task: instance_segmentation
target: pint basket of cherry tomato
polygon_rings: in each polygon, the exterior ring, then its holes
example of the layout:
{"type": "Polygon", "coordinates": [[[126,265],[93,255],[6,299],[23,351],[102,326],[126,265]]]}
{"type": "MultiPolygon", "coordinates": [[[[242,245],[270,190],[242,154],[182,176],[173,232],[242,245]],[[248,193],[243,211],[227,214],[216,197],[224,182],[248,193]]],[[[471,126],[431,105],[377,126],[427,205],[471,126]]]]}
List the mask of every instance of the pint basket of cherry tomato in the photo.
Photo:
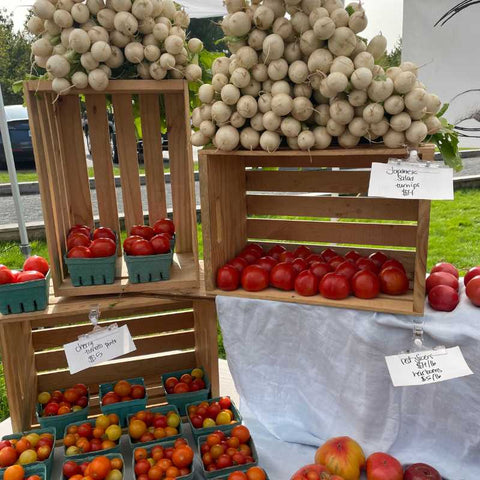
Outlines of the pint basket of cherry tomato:
{"type": "Polygon", "coordinates": [[[76,225],[71,228],[67,238],[67,252],[64,258],[72,283],[76,287],[96,285],[112,284],[115,279],[117,243],[117,236],[115,232],[109,228],[103,227],[99,227],[92,232],[90,228],[84,225],[76,225]]]}
{"type": "Polygon", "coordinates": [[[226,431],[232,428],[232,424],[236,423],[241,424],[242,418],[236,406],[228,396],[223,397],[219,397],[206,401],[196,402],[186,405],[187,418],[196,441],[198,437],[203,436],[218,430],[222,431],[226,431]]]}
{"type": "Polygon", "coordinates": [[[146,447],[138,447],[133,450],[132,469],[136,479],[153,478],[158,479],[175,478],[179,480],[192,480],[195,475],[194,451],[188,444],[186,438],[179,438],[175,440],[158,442],[146,447]]]}
{"type": "Polygon", "coordinates": [[[254,466],[255,467],[250,467],[247,471],[243,472],[239,470],[236,470],[228,475],[217,477],[213,480],[269,480],[268,474],[260,467],[254,466]]]}
{"type": "Polygon", "coordinates": [[[44,310],[48,304],[49,293],[50,273],[48,262],[43,257],[37,256],[31,256],[25,260],[22,271],[11,270],[6,265],[0,265],[0,311],[3,315],[24,313],[44,310]]]}
{"type": "Polygon", "coordinates": [[[121,380],[115,383],[104,383],[99,386],[100,406],[102,413],[106,414],[115,413],[120,417],[120,424],[123,428],[127,426],[127,418],[129,414],[133,414],[146,408],[147,400],[148,397],[146,392],[144,379],[140,377],[129,379],[121,380]]]}
{"type": "Polygon", "coordinates": [[[210,395],[210,382],[208,376],[202,367],[198,368],[188,369],[166,373],[161,376],[162,384],[165,390],[167,402],[176,406],[182,416],[186,414],[186,405],[195,402],[200,402],[208,399],[210,395]]]}
{"type": "MultiPolygon", "coordinates": [[[[31,465],[44,465],[46,469],[47,478],[50,478],[53,466],[54,454],[55,450],[56,432],[55,428],[50,427],[48,428],[42,428],[13,434],[2,437],[2,441],[9,441],[13,444],[15,449],[20,446],[18,442],[23,441],[22,452],[20,455],[24,455],[27,451],[33,454],[31,463],[24,460],[22,461],[31,465]],[[50,450],[48,457],[43,460],[37,460],[40,458],[40,447],[48,446],[50,450]],[[28,440],[30,434],[35,434],[38,436],[35,445],[33,441],[28,440]],[[43,444],[44,440],[42,439],[44,435],[49,437],[45,439],[45,444],[43,444]]],[[[49,453],[47,449],[45,453],[49,453]]],[[[1,447],[0,451],[4,449],[1,447]]]]}
{"type": "Polygon", "coordinates": [[[62,473],[62,480],[68,480],[76,475],[80,475],[80,478],[84,478],[85,474],[87,474],[87,468],[89,469],[88,478],[92,478],[93,474],[97,480],[104,480],[108,477],[114,480],[123,480],[125,477],[125,468],[123,456],[119,453],[108,453],[98,456],[89,455],[79,460],[74,460],[66,458],[63,464],[62,473]]]}
{"type": "Polygon", "coordinates": [[[77,384],[70,388],[57,390],[53,392],[43,392],[38,395],[37,399],[36,412],[37,420],[42,428],[50,427],[54,427],[57,432],[63,432],[68,424],[87,419],[89,412],[89,395],[88,388],[82,384],[77,384]]]}
{"type": "Polygon", "coordinates": [[[226,431],[222,431],[218,430],[208,435],[200,436],[197,441],[197,447],[202,463],[204,476],[208,479],[226,476],[235,471],[246,471],[250,468],[257,465],[258,461],[258,455],[253,440],[247,427],[243,425],[236,425],[226,431]]]}
{"type": "Polygon", "coordinates": [[[37,480],[48,480],[45,464],[35,463],[36,464],[22,465],[14,465],[3,470],[0,470],[0,480],[4,480],[5,476],[10,479],[13,475],[16,479],[23,480],[30,480],[28,479],[37,480]],[[21,476],[23,470],[23,478],[21,476]]]}

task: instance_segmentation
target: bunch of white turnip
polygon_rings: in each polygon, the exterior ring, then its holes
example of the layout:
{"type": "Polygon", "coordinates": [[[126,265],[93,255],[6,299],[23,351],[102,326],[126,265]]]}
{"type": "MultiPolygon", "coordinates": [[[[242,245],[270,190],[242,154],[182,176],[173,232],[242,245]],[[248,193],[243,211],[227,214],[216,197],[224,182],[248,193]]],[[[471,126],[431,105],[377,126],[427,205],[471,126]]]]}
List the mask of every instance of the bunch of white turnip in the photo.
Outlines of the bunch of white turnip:
{"type": "Polygon", "coordinates": [[[190,22],[189,15],[172,0],[35,0],[33,7],[33,16],[28,20],[27,29],[38,37],[31,46],[35,64],[47,70],[49,77],[53,80],[52,87],[59,94],[66,93],[73,86],[82,90],[88,86],[99,91],[106,90],[110,78],[139,78],[146,79],[183,78],[196,82],[202,79],[202,70],[198,63],[198,54],[203,50],[203,43],[197,38],[186,39],[186,30],[190,22]]]}
{"type": "Polygon", "coordinates": [[[418,67],[409,61],[385,70],[376,63],[386,53],[387,41],[380,33],[367,44],[357,35],[367,27],[367,18],[361,3],[351,3],[344,7],[340,0],[250,0],[224,0],[228,13],[221,24],[232,56],[215,59],[212,83],[200,86],[199,95],[202,105],[193,111],[192,122],[195,130],[192,134],[192,145],[203,146],[212,143],[220,150],[231,151],[239,147],[251,150],[259,147],[272,153],[283,143],[296,150],[325,149],[335,140],[344,148],[356,146],[363,137],[372,142],[383,142],[391,148],[418,144],[442,127],[436,115],[442,105],[437,95],[427,93],[425,87],[417,78],[418,67]]]}

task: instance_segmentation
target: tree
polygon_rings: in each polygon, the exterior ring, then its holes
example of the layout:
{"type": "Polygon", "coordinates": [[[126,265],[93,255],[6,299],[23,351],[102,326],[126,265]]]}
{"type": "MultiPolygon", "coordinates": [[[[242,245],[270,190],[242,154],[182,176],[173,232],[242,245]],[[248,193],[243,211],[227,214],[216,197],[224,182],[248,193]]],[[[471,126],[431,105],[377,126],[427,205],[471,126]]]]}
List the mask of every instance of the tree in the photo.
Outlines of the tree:
{"type": "Polygon", "coordinates": [[[30,40],[28,34],[24,32],[15,32],[12,16],[4,8],[0,12],[0,81],[4,98],[5,105],[19,104],[23,103],[23,98],[21,93],[13,93],[12,86],[14,82],[24,79],[30,71],[30,40]]]}
{"type": "Polygon", "coordinates": [[[222,17],[215,17],[211,18],[191,19],[191,21],[188,30],[188,36],[191,38],[195,37],[200,39],[203,41],[205,49],[211,52],[219,52],[223,51],[224,44],[222,43],[216,44],[215,42],[223,37],[224,35],[218,24],[222,19],[222,17]]]}

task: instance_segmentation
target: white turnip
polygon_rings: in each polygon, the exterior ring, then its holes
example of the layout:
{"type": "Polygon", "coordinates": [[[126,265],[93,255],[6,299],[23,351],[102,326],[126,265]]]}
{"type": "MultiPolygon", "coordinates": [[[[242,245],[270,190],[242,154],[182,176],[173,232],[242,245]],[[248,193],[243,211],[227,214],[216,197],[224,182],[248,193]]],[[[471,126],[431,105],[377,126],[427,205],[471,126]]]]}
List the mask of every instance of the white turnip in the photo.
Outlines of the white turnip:
{"type": "Polygon", "coordinates": [[[117,12],[124,11],[130,11],[131,9],[132,4],[132,0],[107,0],[107,8],[111,8],[117,12]],[[110,5],[108,5],[108,1],[110,1],[110,5]]]}
{"type": "Polygon", "coordinates": [[[287,137],[286,140],[287,140],[287,144],[290,149],[291,150],[295,150],[295,151],[300,149],[298,143],[298,137],[287,137]]]}
{"type": "Polygon", "coordinates": [[[224,4],[228,12],[228,13],[232,14],[236,12],[242,11],[246,8],[246,4],[245,0],[224,0],[224,4]]]}
{"type": "Polygon", "coordinates": [[[49,57],[46,63],[46,69],[48,73],[57,78],[63,78],[67,76],[70,71],[71,66],[67,59],[63,56],[58,55],[54,55],[49,57]]]}
{"type": "Polygon", "coordinates": [[[342,92],[347,88],[348,84],[348,79],[346,75],[340,72],[333,72],[326,77],[326,81],[328,88],[336,93],[342,92]]]}
{"type": "Polygon", "coordinates": [[[356,117],[352,119],[352,120],[348,125],[348,131],[353,135],[357,137],[362,137],[366,135],[368,131],[369,127],[368,123],[364,118],[360,117],[356,117]]]}
{"type": "Polygon", "coordinates": [[[310,25],[313,29],[313,27],[317,20],[323,17],[328,17],[329,15],[328,10],[322,7],[318,7],[314,9],[313,9],[311,13],[309,15],[309,19],[310,25]]]}
{"type": "Polygon", "coordinates": [[[114,11],[107,8],[103,8],[105,9],[100,10],[97,15],[97,22],[103,27],[107,30],[110,31],[114,30],[116,28],[114,22],[116,15],[114,11]]]}
{"type": "Polygon", "coordinates": [[[381,58],[385,54],[387,46],[387,39],[383,35],[379,34],[371,39],[367,46],[367,52],[373,55],[374,59],[377,60],[381,58]]]}
{"type": "Polygon", "coordinates": [[[399,95],[392,95],[392,96],[386,99],[384,103],[384,108],[386,112],[392,115],[394,115],[398,114],[404,110],[404,106],[405,106],[403,98],[399,95]]]}
{"type": "Polygon", "coordinates": [[[329,106],[330,105],[322,104],[316,106],[314,115],[314,119],[317,125],[322,126],[326,126],[329,119],[330,119],[329,106]]]}
{"type": "Polygon", "coordinates": [[[254,129],[250,127],[246,127],[241,131],[240,136],[240,142],[243,148],[249,150],[253,150],[259,147],[260,141],[260,134],[254,129]]]}
{"type": "Polygon", "coordinates": [[[199,128],[201,133],[206,136],[206,137],[211,138],[215,135],[216,131],[216,127],[214,123],[210,120],[203,120],[201,123],[199,128]]]}
{"type": "Polygon", "coordinates": [[[273,33],[277,34],[282,37],[282,39],[286,40],[291,37],[293,33],[293,29],[292,25],[288,19],[284,17],[278,17],[274,22],[272,28],[273,33]]]}
{"type": "Polygon", "coordinates": [[[349,19],[348,26],[354,33],[359,33],[366,29],[368,22],[366,15],[364,11],[357,11],[351,15],[349,19]]]}
{"type": "Polygon", "coordinates": [[[263,91],[267,93],[271,93],[272,87],[274,83],[272,80],[268,79],[262,83],[262,87],[263,91]]]}
{"type": "Polygon", "coordinates": [[[253,17],[253,21],[256,27],[261,30],[267,30],[271,28],[273,24],[275,19],[275,15],[273,10],[263,5],[261,5],[256,9],[253,17]]]}
{"type": "Polygon", "coordinates": [[[363,90],[367,89],[372,82],[373,78],[372,72],[368,68],[362,67],[355,70],[352,74],[350,80],[355,89],[363,90]]]}
{"type": "Polygon", "coordinates": [[[263,52],[265,56],[268,60],[272,60],[281,59],[283,55],[285,46],[284,42],[281,36],[277,34],[269,34],[265,39],[263,43],[263,52]]]}
{"type": "Polygon", "coordinates": [[[104,91],[107,87],[109,82],[109,78],[106,72],[99,68],[92,71],[88,73],[88,82],[91,88],[98,91],[104,91]]]}
{"type": "Polygon", "coordinates": [[[303,130],[299,135],[297,141],[298,141],[298,145],[301,150],[307,151],[311,149],[315,144],[315,137],[312,131],[307,130],[303,130]]]}
{"type": "Polygon", "coordinates": [[[393,82],[389,77],[383,78],[373,79],[369,86],[367,91],[369,98],[375,102],[382,102],[392,95],[394,88],[393,82]]]}
{"type": "MultiPolygon", "coordinates": [[[[116,30],[112,32],[111,31],[109,36],[110,42],[111,44],[119,48],[123,48],[130,43],[131,39],[131,37],[123,34],[116,30]]],[[[148,37],[145,37],[144,39],[144,40],[148,37]]]]}
{"type": "Polygon", "coordinates": [[[90,12],[88,8],[85,4],[80,3],[76,3],[72,8],[70,13],[74,21],[80,24],[82,24],[88,21],[90,17],[90,12]]]}
{"type": "Polygon", "coordinates": [[[242,88],[241,91],[242,95],[250,95],[256,98],[257,98],[261,90],[261,83],[255,80],[256,79],[251,79],[249,85],[247,85],[247,87],[242,88]]]}
{"type": "Polygon", "coordinates": [[[27,24],[27,28],[29,32],[35,35],[39,35],[44,32],[45,28],[46,22],[51,22],[51,20],[45,20],[45,21],[39,17],[35,16],[33,16],[28,20],[27,24]]]}
{"type": "Polygon", "coordinates": [[[137,65],[137,72],[138,76],[142,79],[152,79],[149,68],[149,63],[147,62],[142,62],[138,64],[137,65]]]}
{"type": "Polygon", "coordinates": [[[281,59],[273,60],[268,66],[268,75],[271,80],[276,81],[284,79],[288,74],[288,69],[289,67],[287,61],[282,58],[281,59]]]}
{"type": "Polygon", "coordinates": [[[441,102],[438,96],[434,94],[427,94],[426,97],[426,104],[427,112],[431,114],[435,114],[440,110],[441,106],[441,102]]]}
{"type": "Polygon", "coordinates": [[[232,36],[238,37],[242,37],[248,34],[251,29],[252,24],[250,18],[247,13],[241,11],[237,11],[230,16],[228,22],[228,27],[230,32],[232,36]]]}
{"type": "Polygon", "coordinates": [[[406,140],[411,144],[416,145],[420,144],[426,137],[428,133],[428,129],[426,125],[423,121],[413,121],[410,126],[405,133],[406,140]]]}
{"type": "Polygon", "coordinates": [[[237,103],[236,107],[239,114],[246,118],[252,118],[258,111],[258,106],[255,98],[249,95],[240,97],[237,103]]]}
{"type": "Polygon", "coordinates": [[[226,57],[220,57],[216,59],[215,60],[212,65],[212,71],[213,75],[220,73],[225,75],[229,75],[229,70],[230,58],[226,57]]]}
{"type": "Polygon", "coordinates": [[[142,35],[152,34],[154,26],[156,25],[154,19],[150,17],[147,17],[139,22],[138,30],[142,35]]]}
{"type": "Polygon", "coordinates": [[[284,57],[286,61],[290,64],[302,58],[302,54],[299,43],[295,41],[287,44],[284,51],[284,57]]]}
{"type": "Polygon", "coordinates": [[[188,14],[185,10],[179,10],[175,12],[173,19],[174,25],[182,29],[186,29],[189,27],[190,23],[190,18],[188,14]]]}
{"type": "Polygon", "coordinates": [[[357,44],[357,40],[355,35],[351,29],[347,27],[340,27],[335,30],[332,36],[328,40],[328,48],[334,55],[339,56],[349,56],[354,50],[357,44]]]}
{"type": "Polygon", "coordinates": [[[142,44],[138,42],[130,42],[125,48],[124,53],[127,60],[132,63],[137,64],[142,62],[144,58],[144,48],[142,44]]]}
{"type": "MultiPolygon", "coordinates": [[[[235,105],[238,101],[240,97],[240,91],[237,87],[232,84],[227,84],[222,88],[221,93],[221,98],[224,103],[228,105],[235,105]]],[[[211,102],[207,102],[205,103],[209,103],[211,102]]]]}
{"type": "Polygon", "coordinates": [[[203,49],[204,47],[203,43],[200,39],[196,38],[192,38],[187,42],[188,49],[191,53],[196,54],[200,53],[203,49]]]}
{"type": "Polygon", "coordinates": [[[235,69],[235,70],[232,74],[230,80],[232,84],[239,88],[243,88],[247,86],[250,82],[251,77],[249,71],[242,67],[240,67],[235,69]]]}
{"type": "MultiPolygon", "coordinates": [[[[55,46],[52,51],[52,54],[64,55],[67,51],[67,49],[61,44],[59,44],[55,46]]],[[[42,57],[45,58],[49,58],[47,57],[42,57]]]]}
{"type": "Polygon", "coordinates": [[[329,135],[337,137],[344,133],[347,125],[341,124],[337,122],[331,118],[327,121],[326,129],[329,134],[329,135]]]}
{"type": "Polygon", "coordinates": [[[164,47],[167,52],[173,55],[177,55],[181,53],[184,45],[183,39],[176,35],[170,35],[165,39],[164,43],[164,47]]]}
{"type": "Polygon", "coordinates": [[[286,138],[293,137],[298,137],[302,127],[300,121],[299,121],[292,117],[286,117],[281,121],[281,125],[280,127],[283,134],[286,138]]]}
{"type": "Polygon", "coordinates": [[[184,73],[185,77],[188,82],[199,82],[202,78],[202,70],[200,66],[195,64],[190,64],[185,67],[185,71],[184,73]]]}
{"type": "Polygon", "coordinates": [[[128,36],[133,36],[138,30],[138,21],[135,16],[130,13],[125,11],[121,11],[116,14],[114,18],[114,25],[115,29],[128,36]]]}
{"type": "Polygon", "coordinates": [[[435,115],[431,115],[426,117],[423,121],[425,124],[427,128],[427,133],[430,135],[434,134],[441,130],[442,126],[441,122],[435,115]]]}
{"type": "Polygon", "coordinates": [[[62,95],[67,93],[71,86],[71,84],[67,79],[63,78],[54,78],[52,82],[52,88],[58,95],[62,95]]]}
{"type": "Polygon", "coordinates": [[[85,89],[88,85],[88,75],[83,72],[80,71],[76,72],[72,75],[71,80],[72,84],[78,89],[85,89]]]}
{"type": "Polygon", "coordinates": [[[273,96],[271,103],[271,108],[273,112],[282,117],[288,115],[292,111],[293,105],[293,100],[291,96],[285,93],[283,93],[273,96]]]}
{"type": "Polygon", "coordinates": [[[330,107],[330,117],[339,124],[346,125],[351,122],[354,116],[354,110],[351,104],[344,100],[340,100],[334,102],[330,107]]]}
{"type": "Polygon", "coordinates": [[[296,120],[303,122],[307,120],[312,116],[313,110],[313,105],[309,99],[305,97],[297,97],[293,99],[293,104],[291,114],[296,120]]]}
{"type": "Polygon", "coordinates": [[[190,140],[192,145],[196,147],[201,147],[209,143],[209,138],[206,136],[200,131],[195,131],[197,132],[192,132],[190,140]]]}
{"type": "Polygon", "coordinates": [[[327,40],[333,36],[336,30],[336,26],[333,20],[329,17],[321,17],[314,23],[313,30],[317,38],[321,40],[327,40]]]}
{"type": "Polygon", "coordinates": [[[372,72],[374,77],[379,76],[385,76],[385,70],[379,65],[374,65],[372,72]]]}
{"type": "Polygon", "coordinates": [[[305,62],[299,60],[294,62],[289,66],[288,71],[288,75],[291,81],[296,84],[303,84],[307,78],[309,73],[307,65],[305,62]]]}
{"type": "Polygon", "coordinates": [[[333,57],[332,53],[326,49],[318,49],[312,53],[308,60],[308,68],[311,73],[319,72],[323,72],[324,74],[328,74],[332,65],[333,57]]]}
{"type": "Polygon", "coordinates": [[[52,45],[48,40],[44,38],[40,38],[34,42],[33,43],[31,47],[32,53],[37,56],[46,57],[50,56],[53,50],[53,46],[52,45]]]}
{"type": "Polygon", "coordinates": [[[103,41],[109,43],[109,35],[108,31],[104,28],[100,26],[94,26],[88,31],[88,35],[92,44],[99,41],[103,41]]]}
{"type": "Polygon", "coordinates": [[[300,40],[300,48],[305,57],[309,57],[314,51],[322,46],[324,42],[318,39],[315,34],[313,30],[307,30],[301,35],[300,40]]]}
{"type": "Polygon", "coordinates": [[[368,124],[377,123],[381,121],[384,117],[384,108],[381,104],[377,103],[371,103],[366,105],[362,113],[363,118],[368,124]]]}
{"type": "MultiPolygon", "coordinates": [[[[326,79],[322,79],[319,84],[318,89],[320,91],[321,95],[327,98],[331,99],[335,97],[337,93],[333,90],[330,89],[327,84],[326,79]]],[[[312,78],[311,81],[312,83],[312,78]]]]}
{"type": "Polygon", "coordinates": [[[33,6],[33,11],[36,16],[44,20],[48,19],[52,19],[55,11],[55,6],[47,0],[36,0],[33,6]]]}
{"type": "Polygon", "coordinates": [[[272,95],[269,93],[262,93],[258,99],[257,101],[258,105],[258,108],[261,113],[265,113],[271,110],[272,95]]]}
{"type": "Polygon", "coordinates": [[[218,125],[223,124],[228,121],[232,113],[231,107],[227,105],[222,101],[218,101],[213,103],[211,113],[213,121],[218,125]]]}
{"type": "Polygon", "coordinates": [[[291,22],[293,29],[296,33],[301,35],[304,32],[311,28],[310,27],[309,17],[301,10],[297,10],[291,17],[291,22]]]}
{"type": "Polygon", "coordinates": [[[160,58],[161,52],[160,48],[155,45],[146,45],[144,49],[144,58],[150,62],[154,62],[158,60],[160,58]]]}
{"type": "Polygon", "coordinates": [[[386,71],[386,75],[393,80],[394,82],[397,77],[402,71],[399,67],[389,67],[386,71]]]}
{"type": "Polygon", "coordinates": [[[80,58],[80,62],[84,69],[88,71],[96,70],[95,69],[99,67],[99,62],[94,58],[91,52],[87,52],[83,54],[82,54],[80,58]]]}
{"type": "Polygon", "coordinates": [[[250,126],[254,129],[259,132],[263,132],[264,130],[263,121],[263,117],[264,113],[258,112],[255,116],[250,119],[250,126]]]}
{"type": "Polygon", "coordinates": [[[258,63],[258,55],[256,51],[252,48],[248,46],[244,46],[239,49],[236,54],[236,58],[238,65],[245,68],[249,70],[258,63]]]}
{"type": "Polygon", "coordinates": [[[391,129],[392,129],[397,132],[402,132],[407,130],[410,126],[412,122],[411,118],[409,114],[405,112],[401,112],[401,113],[394,115],[390,118],[390,123],[391,129]]]}
{"type": "Polygon", "coordinates": [[[203,103],[207,103],[208,104],[212,103],[215,97],[215,90],[211,84],[204,84],[199,87],[198,96],[199,100],[203,103]]]}
{"type": "Polygon", "coordinates": [[[163,0],[163,9],[161,15],[164,17],[168,18],[169,20],[173,20],[176,12],[176,8],[175,4],[173,0],[163,0]]]}
{"type": "Polygon", "coordinates": [[[345,132],[340,135],[337,140],[338,140],[339,145],[343,147],[344,148],[352,148],[359,144],[360,138],[360,137],[353,135],[349,130],[345,130],[345,132]]]}
{"type": "Polygon", "coordinates": [[[427,110],[425,106],[423,109],[419,110],[412,110],[406,109],[407,112],[413,120],[421,120],[427,114],[427,110]]]}
{"type": "Polygon", "coordinates": [[[394,82],[394,86],[397,93],[401,94],[405,94],[411,91],[415,86],[416,80],[416,76],[412,72],[408,71],[402,71],[395,76],[394,82]]]}
{"type": "Polygon", "coordinates": [[[325,149],[329,147],[332,141],[332,137],[324,126],[319,126],[313,129],[313,133],[315,141],[314,145],[314,149],[325,149]]]}
{"type": "Polygon", "coordinates": [[[70,33],[69,38],[69,47],[73,50],[78,53],[83,53],[87,52],[90,48],[91,42],[87,32],[81,29],[77,28],[70,33]]]}
{"type": "MultiPolygon", "coordinates": [[[[175,67],[176,62],[174,56],[168,53],[164,53],[160,55],[159,63],[162,69],[171,70],[175,67]]],[[[228,83],[228,80],[226,80],[226,83],[228,83]]],[[[213,78],[212,80],[212,85],[213,83],[213,78]]]]}
{"type": "Polygon", "coordinates": [[[415,63],[411,62],[402,62],[400,65],[400,69],[403,71],[408,71],[412,72],[416,77],[418,73],[418,67],[415,63]]]}
{"type": "Polygon", "coordinates": [[[264,64],[257,64],[252,67],[250,74],[251,72],[251,77],[255,80],[259,82],[263,82],[267,80],[268,78],[268,69],[266,65],[264,64]]]}
{"type": "Polygon", "coordinates": [[[351,59],[345,56],[339,56],[334,59],[329,72],[339,72],[345,74],[349,78],[352,74],[355,68],[354,64],[351,59]]]}
{"type": "Polygon", "coordinates": [[[415,88],[405,95],[404,99],[406,108],[413,111],[417,111],[421,110],[426,107],[427,101],[427,95],[424,89],[419,88],[415,88]]]}
{"type": "Polygon", "coordinates": [[[239,114],[237,111],[233,112],[230,118],[229,122],[233,127],[238,129],[243,127],[246,123],[246,119],[239,114]]]}
{"type": "Polygon", "coordinates": [[[106,62],[111,55],[112,54],[112,50],[109,44],[103,41],[96,41],[91,47],[91,52],[94,59],[99,62],[106,62]]]}
{"type": "Polygon", "coordinates": [[[56,10],[53,16],[53,22],[59,27],[63,29],[64,28],[68,28],[73,26],[74,20],[69,12],[65,10],[56,10]]]}
{"type": "Polygon", "coordinates": [[[169,26],[168,26],[163,23],[157,23],[153,28],[152,35],[153,33],[154,36],[159,42],[163,42],[169,36],[170,30],[169,26]]]}
{"type": "Polygon", "coordinates": [[[200,125],[203,120],[201,115],[200,108],[198,107],[194,108],[191,115],[192,124],[194,127],[199,128],[200,125]]]}
{"type": "Polygon", "coordinates": [[[282,118],[274,113],[273,111],[268,111],[270,112],[266,112],[263,116],[263,125],[265,130],[272,131],[277,131],[280,127],[281,121],[282,123],[282,118]]]}
{"type": "Polygon", "coordinates": [[[157,80],[161,80],[165,78],[167,76],[168,70],[165,69],[161,67],[161,66],[158,62],[154,62],[153,64],[152,62],[149,68],[150,75],[151,75],[153,79],[157,80]]]}
{"type": "Polygon", "coordinates": [[[86,0],[86,5],[92,15],[97,15],[100,10],[105,8],[105,4],[104,4],[103,0],[86,0]]]}
{"type": "Polygon", "coordinates": [[[404,132],[398,132],[392,129],[383,134],[383,140],[386,147],[391,148],[400,148],[404,146],[406,142],[405,136],[404,132]]]}
{"type": "Polygon", "coordinates": [[[302,83],[304,84],[296,84],[294,87],[293,92],[293,96],[296,97],[305,97],[310,98],[312,95],[312,87],[306,83],[302,83]]]}
{"type": "Polygon", "coordinates": [[[366,91],[362,90],[353,90],[349,93],[348,98],[348,100],[351,105],[355,107],[358,107],[363,105],[367,102],[368,98],[366,91]]]}
{"type": "Polygon", "coordinates": [[[260,140],[260,145],[263,150],[270,153],[275,151],[279,148],[281,141],[281,137],[277,132],[266,131],[261,134],[260,140]]]}
{"type": "Polygon", "coordinates": [[[334,22],[336,27],[344,27],[348,26],[349,21],[350,17],[347,11],[343,8],[337,8],[337,9],[333,11],[330,15],[331,18],[334,22]]]}
{"type": "Polygon", "coordinates": [[[366,52],[362,52],[358,54],[357,54],[354,59],[354,63],[355,69],[357,69],[363,67],[367,68],[372,71],[373,71],[374,65],[374,58],[370,53],[366,52]]]}
{"type": "Polygon", "coordinates": [[[264,31],[258,29],[254,29],[249,33],[248,40],[248,45],[254,49],[254,50],[259,51],[263,49],[263,43],[267,35],[268,34],[264,31]]]}

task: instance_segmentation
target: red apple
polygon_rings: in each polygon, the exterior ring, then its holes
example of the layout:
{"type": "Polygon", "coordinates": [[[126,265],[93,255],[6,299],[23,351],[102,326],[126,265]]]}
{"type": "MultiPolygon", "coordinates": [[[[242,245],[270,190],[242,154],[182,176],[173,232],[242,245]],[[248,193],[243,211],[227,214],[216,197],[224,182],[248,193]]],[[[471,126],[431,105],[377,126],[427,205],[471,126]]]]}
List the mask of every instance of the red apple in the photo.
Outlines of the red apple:
{"type": "Polygon", "coordinates": [[[410,465],[405,471],[403,479],[406,480],[443,480],[439,473],[436,469],[426,464],[420,463],[410,465]]]}
{"type": "Polygon", "coordinates": [[[370,455],[367,460],[366,466],[367,480],[403,480],[403,468],[399,461],[393,457],[385,453],[377,452],[370,455]]]}

